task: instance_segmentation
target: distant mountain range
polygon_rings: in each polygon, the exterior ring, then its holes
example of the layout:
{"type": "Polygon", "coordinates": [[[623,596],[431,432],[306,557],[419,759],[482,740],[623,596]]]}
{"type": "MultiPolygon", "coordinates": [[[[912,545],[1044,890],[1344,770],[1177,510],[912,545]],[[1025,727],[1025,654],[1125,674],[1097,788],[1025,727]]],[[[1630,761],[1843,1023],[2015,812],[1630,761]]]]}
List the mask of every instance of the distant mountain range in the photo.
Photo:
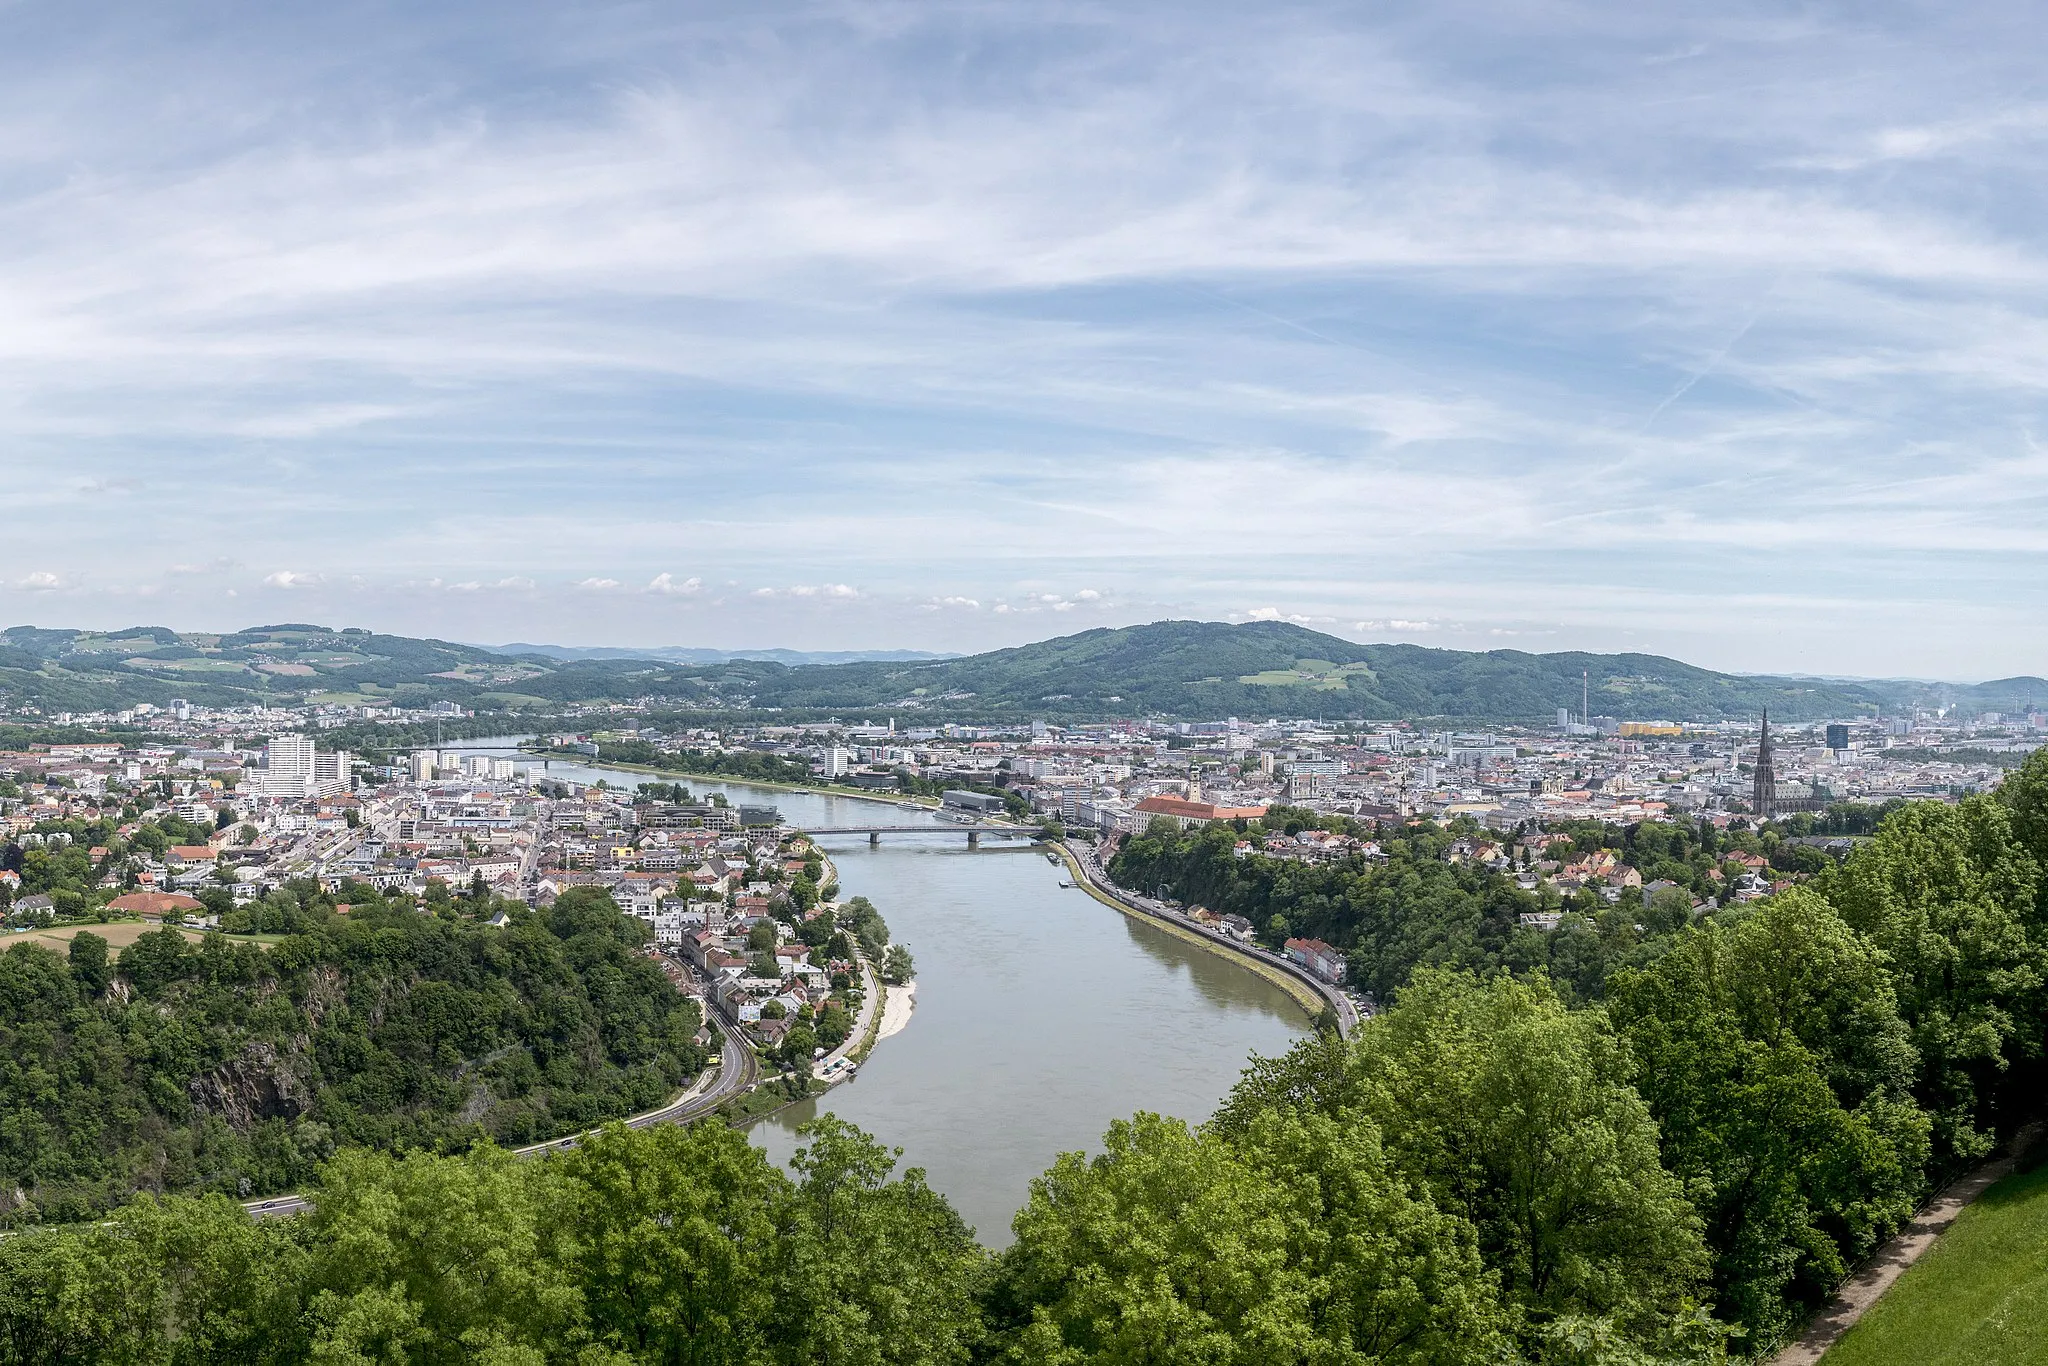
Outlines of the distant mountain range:
{"type": "Polygon", "coordinates": [[[516,643],[479,647],[496,654],[536,656],[561,660],[609,659],[647,659],[686,664],[718,664],[740,659],[773,662],[792,667],[875,661],[900,662],[959,658],[957,653],[904,650],[838,651],[802,651],[778,648],[726,650],[696,647],[664,646],[639,649],[614,647],[569,647],[544,644],[516,643]]]}
{"type": "Polygon", "coordinates": [[[202,706],[313,700],[417,706],[447,698],[475,708],[545,713],[574,702],[644,699],[656,708],[792,718],[891,714],[950,720],[1277,717],[1373,720],[1434,719],[1450,724],[1551,721],[1560,707],[1580,711],[1582,679],[1595,717],[1685,720],[1751,719],[1764,709],[1786,721],[1850,718],[1951,705],[1972,714],[2048,705],[2048,681],[2030,676],[1973,684],[1725,674],[1649,654],[1474,652],[1351,642],[1284,623],[1165,622],[1079,634],[966,657],[893,650],[850,659],[847,652],[580,649],[519,644],[493,648],[288,622],[217,635],[146,626],[108,633],[17,626],[0,633],[0,705],[81,712],[186,698],[202,706]]]}

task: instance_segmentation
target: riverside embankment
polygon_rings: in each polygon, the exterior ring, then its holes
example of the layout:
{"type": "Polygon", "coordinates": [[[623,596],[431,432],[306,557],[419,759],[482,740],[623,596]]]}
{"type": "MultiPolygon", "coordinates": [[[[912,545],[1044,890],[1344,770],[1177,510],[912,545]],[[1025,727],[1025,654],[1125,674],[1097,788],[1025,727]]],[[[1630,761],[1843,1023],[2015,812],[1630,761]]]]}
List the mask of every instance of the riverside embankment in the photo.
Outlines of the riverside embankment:
{"type": "Polygon", "coordinates": [[[1062,841],[1058,850],[1077,880],[1099,900],[1126,913],[1140,916],[1211,952],[1215,952],[1279,985],[1314,1018],[1321,1019],[1326,1009],[1335,1016],[1339,1033],[1348,1037],[1359,1021],[1358,1007],[1344,992],[1285,957],[1225,935],[1162,903],[1118,886],[1103,868],[1093,846],[1074,847],[1062,841]]]}

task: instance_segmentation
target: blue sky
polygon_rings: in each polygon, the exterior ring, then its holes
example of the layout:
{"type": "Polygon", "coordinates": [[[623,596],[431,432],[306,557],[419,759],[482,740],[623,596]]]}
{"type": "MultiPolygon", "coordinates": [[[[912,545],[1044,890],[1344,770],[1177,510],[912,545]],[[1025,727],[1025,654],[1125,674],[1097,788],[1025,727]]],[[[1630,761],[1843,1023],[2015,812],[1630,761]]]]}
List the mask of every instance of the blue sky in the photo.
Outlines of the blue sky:
{"type": "Polygon", "coordinates": [[[974,649],[1162,616],[1283,617],[1349,637],[1473,647],[1647,649],[1722,668],[1977,678],[2047,670],[2048,254],[2041,239],[2048,96],[2039,13],[2025,6],[950,4],[462,6],[0,3],[0,615],[12,622],[211,628],[301,619],[482,641],[974,649]]]}

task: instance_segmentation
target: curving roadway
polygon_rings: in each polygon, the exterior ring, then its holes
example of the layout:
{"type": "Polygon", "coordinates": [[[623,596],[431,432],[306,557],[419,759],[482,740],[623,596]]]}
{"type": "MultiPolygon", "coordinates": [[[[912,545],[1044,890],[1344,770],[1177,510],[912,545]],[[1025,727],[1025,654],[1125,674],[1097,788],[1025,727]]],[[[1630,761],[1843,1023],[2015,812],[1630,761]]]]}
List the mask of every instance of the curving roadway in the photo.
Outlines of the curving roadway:
{"type": "MultiPolygon", "coordinates": [[[[623,1123],[634,1129],[665,1123],[687,1123],[710,1114],[733,1095],[752,1086],[759,1079],[759,1062],[732,1022],[706,998],[705,1007],[718,1017],[724,1044],[716,1072],[708,1068],[683,1093],[660,1108],[628,1117],[623,1123]]],[[[301,1214],[311,1209],[312,1199],[299,1193],[243,1202],[243,1207],[255,1218],[285,1217],[301,1214]]],[[[511,1150],[521,1159],[566,1150],[600,1130],[592,1130],[511,1150]]]]}

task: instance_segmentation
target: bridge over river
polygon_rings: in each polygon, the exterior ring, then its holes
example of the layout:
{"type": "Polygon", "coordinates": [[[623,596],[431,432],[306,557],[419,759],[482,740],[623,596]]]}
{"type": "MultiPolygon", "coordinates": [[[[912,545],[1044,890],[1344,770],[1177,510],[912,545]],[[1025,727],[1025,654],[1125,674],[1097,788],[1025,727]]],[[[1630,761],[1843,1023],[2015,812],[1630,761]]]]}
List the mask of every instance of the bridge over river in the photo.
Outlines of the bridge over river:
{"type": "Polygon", "coordinates": [[[922,824],[892,824],[846,825],[801,827],[799,832],[813,838],[825,836],[867,834],[871,845],[878,845],[883,834],[933,835],[965,834],[970,847],[978,846],[981,836],[986,835],[1033,840],[1040,838],[1038,828],[983,822],[935,822],[922,824]]]}

